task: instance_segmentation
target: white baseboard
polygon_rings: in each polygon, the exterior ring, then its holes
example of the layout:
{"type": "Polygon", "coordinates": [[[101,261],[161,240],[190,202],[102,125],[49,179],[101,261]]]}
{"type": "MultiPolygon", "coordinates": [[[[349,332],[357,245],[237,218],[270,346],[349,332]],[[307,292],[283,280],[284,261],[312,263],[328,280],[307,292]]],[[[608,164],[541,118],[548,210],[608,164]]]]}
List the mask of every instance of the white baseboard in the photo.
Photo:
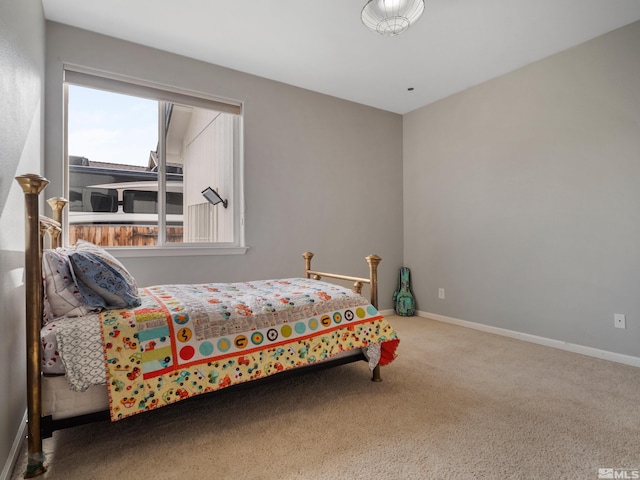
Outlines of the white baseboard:
{"type": "Polygon", "coordinates": [[[385,310],[379,310],[379,313],[384,316],[388,316],[395,315],[395,310],[393,309],[389,309],[385,310]]]}
{"type": "Polygon", "coordinates": [[[636,367],[640,367],[640,358],[632,356],[598,349],[557,340],[524,333],[477,323],[427,312],[419,311],[415,312],[418,316],[477,330],[546,346],[593,357],[636,367]]]}
{"type": "Polygon", "coordinates": [[[27,422],[27,412],[25,411],[21,424],[21,426],[17,433],[1,474],[0,475],[0,480],[10,480],[15,466],[19,458],[21,451],[22,444],[26,436],[27,422]]]}

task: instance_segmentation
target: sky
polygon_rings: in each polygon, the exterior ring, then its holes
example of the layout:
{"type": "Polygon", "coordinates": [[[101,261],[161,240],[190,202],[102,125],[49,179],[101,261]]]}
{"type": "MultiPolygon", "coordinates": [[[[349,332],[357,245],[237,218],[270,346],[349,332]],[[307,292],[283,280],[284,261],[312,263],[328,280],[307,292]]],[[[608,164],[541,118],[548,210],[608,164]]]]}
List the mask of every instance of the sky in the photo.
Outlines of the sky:
{"type": "Polygon", "coordinates": [[[69,84],[68,123],[68,155],[73,156],[83,156],[92,161],[96,161],[132,165],[147,165],[150,151],[156,151],[158,139],[158,101],[151,100],[82,87],[69,84]]]}

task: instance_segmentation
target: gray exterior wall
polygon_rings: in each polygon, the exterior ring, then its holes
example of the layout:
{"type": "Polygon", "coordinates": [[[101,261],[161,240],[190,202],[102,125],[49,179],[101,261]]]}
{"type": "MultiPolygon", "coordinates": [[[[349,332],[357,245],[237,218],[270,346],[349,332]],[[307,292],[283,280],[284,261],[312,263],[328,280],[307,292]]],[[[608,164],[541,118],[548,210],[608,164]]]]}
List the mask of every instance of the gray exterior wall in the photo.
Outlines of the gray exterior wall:
{"type": "Polygon", "coordinates": [[[24,199],[22,190],[14,179],[16,175],[27,173],[41,173],[41,164],[43,140],[43,109],[45,30],[44,16],[40,0],[0,1],[0,97],[2,104],[0,119],[0,246],[0,366],[0,386],[0,467],[3,475],[9,474],[10,457],[24,418],[26,397],[25,334],[25,306],[23,277],[24,265],[24,199]]]}
{"type": "Polygon", "coordinates": [[[421,311],[639,357],[640,353],[640,21],[584,44],[405,115],[404,120],[404,263],[412,269],[414,291],[421,311]],[[613,313],[626,313],[627,330],[614,329],[613,313]],[[438,299],[438,288],[445,288],[445,300],[438,299]]]}

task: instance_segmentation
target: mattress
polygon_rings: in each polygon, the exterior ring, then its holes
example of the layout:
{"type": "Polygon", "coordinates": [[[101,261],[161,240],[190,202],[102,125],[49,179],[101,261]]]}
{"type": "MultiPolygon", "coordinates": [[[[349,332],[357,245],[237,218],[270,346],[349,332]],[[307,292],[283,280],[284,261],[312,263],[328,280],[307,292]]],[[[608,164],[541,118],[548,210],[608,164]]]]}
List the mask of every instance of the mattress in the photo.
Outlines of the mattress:
{"type": "Polygon", "coordinates": [[[54,420],[58,420],[96,412],[105,411],[109,409],[109,398],[106,384],[93,386],[82,392],[77,392],[70,390],[67,380],[62,374],[57,376],[42,376],[42,415],[47,416],[51,415],[54,420]]]}
{"type": "Polygon", "coordinates": [[[78,317],[59,318],[42,330],[43,372],[65,374],[46,377],[43,388],[44,415],[51,414],[58,419],[110,409],[112,421],[207,392],[342,356],[368,356],[370,368],[388,363],[395,355],[397,338],[392,328],[368,301],[344,287],[308,279],[283,279],[226,284],[168,285],[149,287],[142,290],[140,306],[132,309],[116,309],[78,317]]]}
{"type": "MultiPolygon", "coordinates": [[[[60,420],[93,413],[109,410],[109,397],[107,385],[94,385],[81,392],[71,390],[65,375],[44,375],[42,379],[42,416],[52,416],[53,420],[60,420]]],[[[343,351],[332,358],[336,359],[346,359],[350,357],[358,357],[362,354],[360,350],[343,351]]],[[[300,369],[308,368],[304,366],[300,369]]]]}

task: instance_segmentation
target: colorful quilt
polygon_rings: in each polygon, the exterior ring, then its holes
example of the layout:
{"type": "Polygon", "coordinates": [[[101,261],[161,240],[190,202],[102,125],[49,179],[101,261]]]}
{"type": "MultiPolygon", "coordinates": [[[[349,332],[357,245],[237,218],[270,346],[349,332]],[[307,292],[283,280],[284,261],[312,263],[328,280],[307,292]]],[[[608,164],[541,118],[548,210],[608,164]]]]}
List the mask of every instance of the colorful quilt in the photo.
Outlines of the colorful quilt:
{"type": "Polygon", "coordinates": [[[226,284],[168,285],[150,287],[141,290],[142,305],[136,309],[108,310],[100,314],[112,421],[166,405],[197,395],[328,359],[344,351],[380,345],[380,366],[393,360],[398,341],[395,331],[367,300],[348,289],[329,283],[308,279],[286,279],[226,284]]]}

